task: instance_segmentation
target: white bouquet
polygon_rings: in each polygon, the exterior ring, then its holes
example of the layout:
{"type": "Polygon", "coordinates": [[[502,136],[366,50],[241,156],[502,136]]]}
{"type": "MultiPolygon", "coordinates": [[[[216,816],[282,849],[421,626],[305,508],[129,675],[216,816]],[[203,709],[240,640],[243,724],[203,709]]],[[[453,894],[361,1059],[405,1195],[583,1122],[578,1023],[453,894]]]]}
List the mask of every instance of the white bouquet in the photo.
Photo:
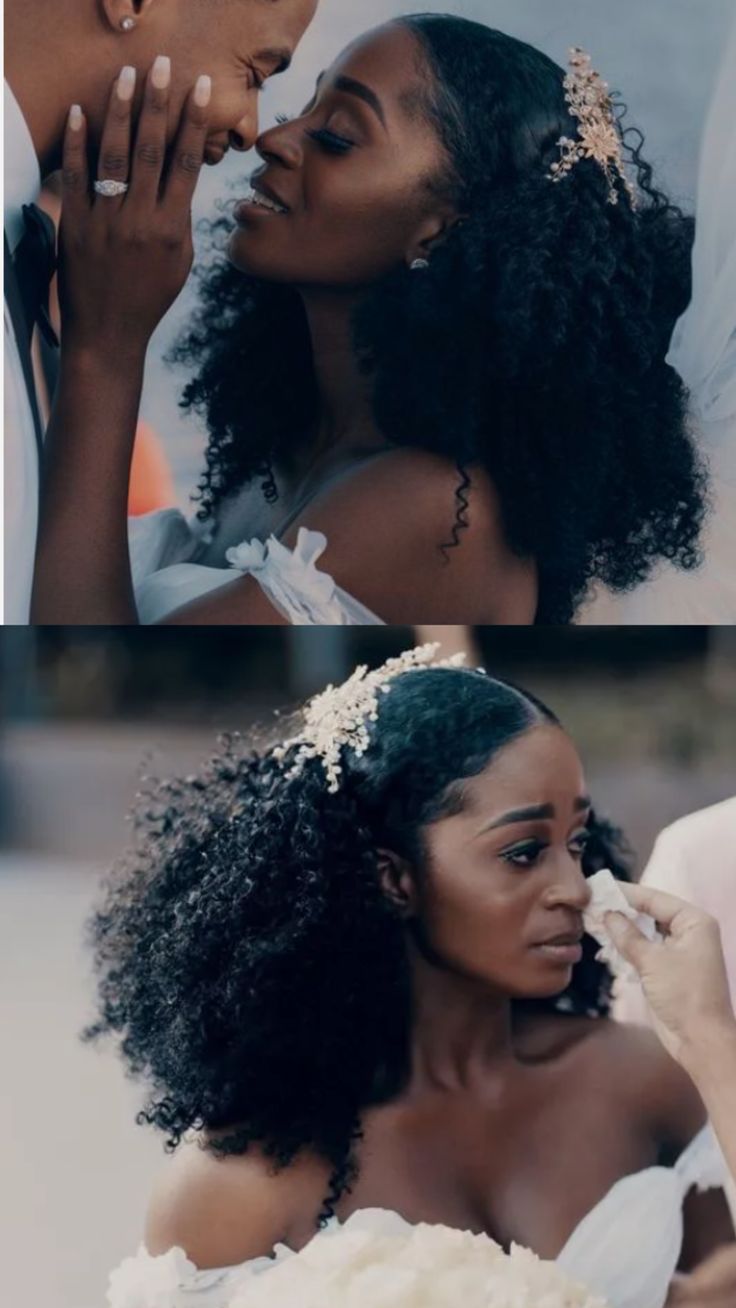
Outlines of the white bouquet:
{"type": "Polygon", "coordinates": [[[541,1260],[528,1249],[513,1245],[509,1255],[489,1237],[438,1225],[411,1225],[395,1214],[374,1208],[355,1213],[343,1226],[336,1225],[317,1234],[298,1254],[279,1244],[273,1265],[266,1271],[255,1270],[240,1283],[229,1308],[459,1308],[587,1308],[607,1308],[603,1300],[569,1278],[556,1263],[541,1260]]]}

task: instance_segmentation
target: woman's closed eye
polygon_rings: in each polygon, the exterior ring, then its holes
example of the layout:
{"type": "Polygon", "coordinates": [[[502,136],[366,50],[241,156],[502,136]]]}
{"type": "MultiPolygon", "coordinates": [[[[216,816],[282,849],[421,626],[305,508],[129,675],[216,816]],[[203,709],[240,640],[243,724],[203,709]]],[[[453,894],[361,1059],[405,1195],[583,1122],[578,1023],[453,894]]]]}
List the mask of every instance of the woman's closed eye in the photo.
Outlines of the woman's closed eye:
{"type": "MultiPolygon", "coordinates": [[[[305,134],[317,143],[329,153],[338,154],[345,154],[354,147],[356,142],[346,136],[335,132],[326,127],[316,129],[308,129],[305,134]]],[[[296,120],[294,116],[277,112],[276,117],[277,125],[284,125],[296,120]]],[[[310,109],[306,109],[299,117],[305,117],[310,109]]]]}
{"type": "Polygon", "coordinates": [[[305,133],[309,138],[317,143],[330,154],[346,154],[354,147],[355,142],[347,137],[334,132],[325,127],[318,129],[310,129],[305,133]]]}

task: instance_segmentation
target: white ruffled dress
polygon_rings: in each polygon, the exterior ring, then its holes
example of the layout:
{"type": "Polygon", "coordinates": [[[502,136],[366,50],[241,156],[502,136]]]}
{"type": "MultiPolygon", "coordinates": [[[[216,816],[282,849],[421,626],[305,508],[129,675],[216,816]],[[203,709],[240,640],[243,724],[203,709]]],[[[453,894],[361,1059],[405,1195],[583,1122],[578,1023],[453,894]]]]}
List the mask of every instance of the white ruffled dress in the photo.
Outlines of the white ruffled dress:
{"type": "Polygon", "coordinates": [[[130,520],[129,539],[131,570],[139,622],[146,625],[159,623],[181,607],[233,581],[236,577],[252,576],[278,612],[292,625],[377,625],[382,621],[335,583],[331,576],[316,565],[328,545],[325,535],[300,527],[293,550],[285,546],[277,535],[244,541],[226,551],[227,569],[203,565],[194,561],[203,541],[195,523],[188,522],[179,510],[165,509],[130,520]]]}
{"type": "MultiPolygon", "coordinates": [[[[682,1201],[693,1187],[703,1190],[725,1186],[728,1179],[727,1166],[710,1127],[702,1130],[671,1168],[654,1166],[621,1179],[579,1224],[557,1259],[564,1270],[603,1298],[611,1308],[663,1308],[671,1280],[677,1266],[683,1239],[682,1201]]],[[[227,1308],[236,1291],[254,1274],[267,1275],[277,1262],[293,1256],[293,1251],[282,1243],[269,1255],[236,1266],[204,1271],[198,1270],[179,1247],[161,1256],[150,1256],[142,1245],[136,1256],[127,1259],[111,1274],[107,1298],[109,1308],[227,1308]]],[[[379,1217],[384,1225],[387,1217],[402,1225],[402,1218],[382,1210],[363,1210],[352,1215],[348,1224],[367,1227],[379,1217]]],[[[335,1217],[331,1227],[340,1226],[335,1217]]]]}

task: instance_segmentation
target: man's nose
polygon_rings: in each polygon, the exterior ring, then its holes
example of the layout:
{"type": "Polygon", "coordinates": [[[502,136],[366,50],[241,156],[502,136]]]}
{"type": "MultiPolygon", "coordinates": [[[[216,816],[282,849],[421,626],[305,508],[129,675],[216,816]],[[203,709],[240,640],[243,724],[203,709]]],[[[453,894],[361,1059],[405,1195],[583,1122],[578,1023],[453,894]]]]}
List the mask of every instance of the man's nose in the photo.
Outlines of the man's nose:
{"type": "Polygon", "coordinates": [[[243,152],[250,150],[256,143],[259,133],[258,109],[257,102],[245,112],[239,121],[229,132],[229,141],[231,148],[243,152]]]}

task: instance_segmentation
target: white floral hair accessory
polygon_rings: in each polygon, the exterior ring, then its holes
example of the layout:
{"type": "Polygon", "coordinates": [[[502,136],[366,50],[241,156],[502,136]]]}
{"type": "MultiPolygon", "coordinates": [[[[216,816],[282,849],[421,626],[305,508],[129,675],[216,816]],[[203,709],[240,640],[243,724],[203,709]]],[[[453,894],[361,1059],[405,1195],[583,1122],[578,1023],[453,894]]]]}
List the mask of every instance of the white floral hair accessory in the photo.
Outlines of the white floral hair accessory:
{"type": "Polygon", "coordinates": [[[407,672],[417,672],[430,668],[456,668],[464,664],[465,654],[459,653],[442,660],[435,659],[440,644],[435,642],[411,649],[389,660],[376,670],[369,671],[366,665],[359,665],[345,682],[338,686],[331,685],[307,702],[304,711],[304,725],[299,733],[273,749],[274,757],[281,760],[292,746],[299,746],[294,764],[287,773],[287,777],[298,775],[307,759],[320,758],[327,777],[328,791],[338,792],[342,769],[340,761],[342,749],[350,747],[358,757],[365,753],[369,744],[369,723],[377,721],[380,694],[389,694],[393,680],[407,672]]]}
{"type": "Polygon", "coordinates": [[[552,165],[547,177],[557,183],[565,179],[577,163],[587,158],[594,159],[604,172],[609,185],[608,203],[617,205],[616,175],[621,180],[629,196],[632,206],[635,207],[635,191],[625,172],[622,139],[615,116],[608,85],[592,67],[591,57],[577,46],[570,50],[570,71],[564,79],[565,99],[571,114],[579,123],[577,140],[562,136],[557,143],[561,151],[561,159],[552,165]]]}

